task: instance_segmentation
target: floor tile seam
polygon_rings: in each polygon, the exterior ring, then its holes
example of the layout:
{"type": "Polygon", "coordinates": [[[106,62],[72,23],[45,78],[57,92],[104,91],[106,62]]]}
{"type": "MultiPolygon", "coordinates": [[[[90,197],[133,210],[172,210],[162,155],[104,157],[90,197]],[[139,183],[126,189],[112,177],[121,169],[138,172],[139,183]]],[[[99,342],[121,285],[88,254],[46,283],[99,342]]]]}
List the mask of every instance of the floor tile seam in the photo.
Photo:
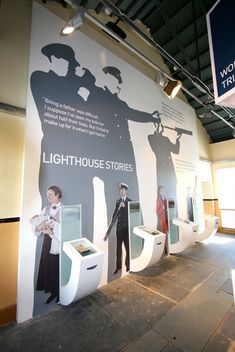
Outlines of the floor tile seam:
{"type": "Polygon", "coordinates": [[[211,273],[203,280],[197,285],[193,287],[191,291],[189,291],[188,295],[184,298],[183,298],[181,302],[193,293],[203,285],[205,284],[208,279],[218,271],[218,269],[215,270],[211,273]]]}
{"type": "Polygon", "coordinates": [[[126,321],[127,320],[123,321],[123,320],[118,318],[118,316],[114,317],[112,310],[108,310],[110,309],[105,305],[103,306],[102,306],[105,311],[112,320],[113,318],[113,321],[118,323],[122,328],[125,324],[125,328],[127,331],[128,329],[130,333],[133,333],[134,337],[133,337],[135,340],[136,336],[134,332],[136,331],[128,325],[126,321]]]}
{"type": "MultiPolygon", "coordinates": [[[[225,315],[221,322],[218,324],[214,330],[214,331],[211,335],[208,340],[199,352],[204,352],[206,348],[209,344],[215,335],[217,334],[218,330],[225,320],[230,313],[233,308],[233,302],[232,304],[225,315]]],[[[168,341],[169,341],[168,347],[170,344],[176,348],[181,350],[180,346],[179,346],[171,340],[168,339],[167,336],[165,336],[157,330],[157,326],[153,327],[154,332],[155,331],[162,337],[168,341]]],[[[221,336],[223,336],[231,341],[233,341],[232,339],[225,335],[220,333],[221,336]]],[[[165,351],[165,347],[163,351],[160,352],[164,352],[165,351]]]]}
{"type": "MultiPolygon", "coordinates": [[[[212,268],[216,265],[212,264],[208,264],[207,262],[212,259],[210,258],[208,258],[204,260],[203,261],[202,263],[201,259],[203,258],[195,258],[199,260],[196,261],[199,261],[201,265],[202,265],[206,267],[212,268]]],[[[195,259],[194,257],[190,256],[188,256],[190,260],[191,258],[195,259]]]]}
{"type": "Polygon", "coordinates": [[[169,341],[168,345],[163,348],[164,349],[159,352],[167,352],[168,348],[172,346],[175,347],[177,346],[172,345],[169,341]]]}
{"type": "MultiPolygon", "coordinates": [[[[171,277],[178,278],[176,277],[182,273],[177,273],[174,275],[167,273],[169,272],[163,272],[165,273],[161,273],[160,275],[149,276],[147,277],[155,278],[160,279],[158,280],[165,282],[163,283],[167,282],[173,278],[171,277]]],[[[180,287],[182,286],[180,285],[179,285],[175,283],[174,282],[175,286],[180,287]]],[[[140,276],[144,278],[146,277],[144,276],[140,276]]]]}
{"type": "Polygon", "coordinates": [[[202,261],[200,260],[199,259],[199,263],[198,262],[194,263],[196,262],[192,262],[193,266],[198,265],[196,264],[200,264],[202,266],[206,268],[213,269],[214,267],[218,267],[218,264],[213,263],[209,263],[207,262],[211,259],[207,259],[202,261]]]}
{"type": "MultiPolygon", "coordinates": [[[[224,317],[218,324],[214,331],[211,335],[207,342],[205,344],[201,352],[203,352],[205,349],[209,344],[215,335],[218,334],[218,332],[219,329],[224,322],[227,318],[231,311],[233,307],[234,303],[232,303],[230,307],[224,317]]],[[[219,333],[219,334],[225,337],[230,340],[232,340],[229,337],[221,333],[219,333]]]]}
{"type": "MultiPolygon", "coordinates": [[[[133,332],[133,338],[134,340],[138,338],[139,335],[137,335],[135,334],[135,330],[126,323],[126,321],[123,322],[123,320],[118,318],[119,317],[113,317],[113,313],[111,309],[106,305],[104,305],[101,303],[99,303],[100,307],[101,307],[105,310],[108,315],[111,315],[111,317],[114,321],[118,322],[122,327],[124,322],[125,326],[125,328],[129,330],[132,334],[133,332]]],[[[156,324],[156,322],[154,322],[150,327],[145,329],[143,335],[153,328],[156,324]]],[[[136,283],[136,282],[130,279],[127,279],[127,277],[124,278],[131,282],[133,282],[135,285],[136,283]]],[[[127,346],[132,343],[132,339],[127,345],[123,347],[123,349],[127,346]]],[[[146,289],[146,287],[140,284],[139,286],[140,286],[146,289]]],[[[154,291],[153,292],[154,294],[158,294],[154,291]]],[[[165,298],[169,300],[171,299],[165,298]]],[[[120,350],[120,352],[122,351],[124,350],[120,350]]],[[[142,334],[141,335],[142,337],[142,334]]]]}
{"type": "Polygon", "coordinates": [[[152,289],[140,283],[135,281],[130,278],[125,278],[129,281],[149,291],[166,299],[171,302],[172,302],[175,306],[178,302],[174,300],[169,297],[162,294],[158,291],[152,289]]]}
{"type": "MultiPolygon", "coordinates": [[[[213,257],[207,259],[214,260],[218,257],[220,256],[225,252],[227,251],[226,250],[222,250],[222,251],[213,257]]],[[[225,253],[225,254],[226,254],[227,253],[225,253]]]]}
{"type": "MultiPolygon", "coordinates": [[[[182,298],[179,302],[176,302],[176,304],[180,304],[184,302],[185,299],[188,299],[188,297],[204,284],[205,284],[206,281],[214,274],[219,270],[217,269],[215,270],[211,273],[201,282],[190,290],[186,296],[182,298]]],[[[174,308],[173,306],[172,308],[174,308]]]]}
{"type": "MultiPolygon", "coordinates": [[[[163,284],[167,284],[169,281],[170,279],[171,281],[174,285],[174,287],[179,288],[177,289],[182,289],[182,285],[179,284],[173,281],[169,274],[169,277],[162,277],[161,275],[157,278],[163,282],[163,284]]],[[[184,290],[187,291],[186,296],[190,293],[191,289],[189,288],[183,287],[184,290]]],[[[184,285],[185,283],[186,282],[190,282],[188,281],[184,281],[184,285]]],[[[176,303],[179,303],[179,301],[176,301],[176,303]]],[[[176,276],[175,276],[176,278],[178,277],[176,276]]],[[[157,292],[159,292],[158,290],[157,292]]],[[[174,303],[174,300],[173,301],[174,303]]]]}
{"type": "Polygon", "coordinates": [[[151,328],[164,339],[167,341],[168,341],[168,345],[164,347],[164,349],[160,352],[164,352],[170,345],[175,347],[178,348],[178,346],[176,345],[170,340],[160,332],[157,330],[156,323],[154,327],[151,328]]]}
{"type": "MultiPolygon", "coordinates": [[[[109,310],[109,307],[105,304],[101,302],[95,301],[97,300],[92,299],[94,304],[100,308],[101,309],[105,311],[105,312],[108,316],[109,317],[122,326],[125,324],[125,328],[129,330],[132,333],[134,331],[126,322],[126,321],[121,320],[117,317],[114,316],[112,310],[109,310]]],[[[89,315],[93,316],[94,313],[92,311],[93,307],[89,307],[91,308],[88,313],[89,315]]]]}
{"type": "Polygon", "coordinates": [[[212,267],[216,267],[222,270],[230,270],[234,268],[234,265],[230,264],[226,265],[227,264],[217,263],[212,263],[211,265],[212,267]]]}
{"type": "MultiPolygon", "coordinates": [[[[150,331],[152,330],[156,333],[158,334],[153,328],[154,325],[149,328],[145,329],[130,342],[119,351],[121,352],[125,352],[127,348],[134,344],[135,343],[143,337],[150,331]]],[[[165,339],[168,341],[170,340],[165,339]]],[[[155,322],[154,324],[156,324],[155,322]]]]}

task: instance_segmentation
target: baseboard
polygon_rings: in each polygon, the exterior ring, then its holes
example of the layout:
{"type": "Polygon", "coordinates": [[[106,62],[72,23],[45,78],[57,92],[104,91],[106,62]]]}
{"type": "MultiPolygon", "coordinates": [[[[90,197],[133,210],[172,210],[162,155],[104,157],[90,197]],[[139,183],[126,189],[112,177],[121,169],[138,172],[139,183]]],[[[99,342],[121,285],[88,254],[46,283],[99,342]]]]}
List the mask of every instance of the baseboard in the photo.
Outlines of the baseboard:
{"type": "Polygon", "coordinates": [[[218,227],[218,232],[221,233],[230,234],[235,235],[235,229],[228,228],[224,227],[218,227]]]}
{"type": "Polygon", "coordinates": [[[0,309],[0,326],[6,325],[7,324],[13,321],[16,321],[16,304],[9,306],[2,309],[0,309]]]}

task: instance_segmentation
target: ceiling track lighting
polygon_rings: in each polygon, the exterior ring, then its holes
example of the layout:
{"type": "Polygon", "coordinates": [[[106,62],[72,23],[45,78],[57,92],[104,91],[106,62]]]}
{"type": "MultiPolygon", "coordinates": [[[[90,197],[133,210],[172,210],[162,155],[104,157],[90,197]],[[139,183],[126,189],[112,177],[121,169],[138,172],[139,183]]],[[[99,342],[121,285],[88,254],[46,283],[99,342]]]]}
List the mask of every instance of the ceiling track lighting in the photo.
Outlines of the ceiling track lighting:
{"type": "Polygon", "coordinates": [[[84,23],[85,13],[83,8],[81,7],[79,7],[75,9],[73,15],[64,26],[61,31],[60,34],[61,36],[65,36],[69,35],[80,28],[81,28],[84,23]]]}
{"type": "Polygon", "coordinates": [[[178,80],[175,80],[171,79],[168,75],[168,77],[161,71],[159,71],[159,73],[157,77],[157,82],[163,89],[165,93],[169,99],[174,99],[174,98],[177,94],[182,86],[182,82],[178,80]]]}
{"type": "Polygon", "coordinates": [[[107,16],[110,16],[112,14],[112,10],[108,7],[105,6],[104,11],[107,16]]]}
{"type": "Polygon", "coordinates": [[[165,94],[167,95],[169,99],[174,99],[175,97],[178,93],[182,86],[182,82],[178,80],[171,80],[169,79],[167,84],[166,85],[164,89],[165,94]]]}
{"type": "MultiPolygon", "coordinates": [[[[110,21],[105,24],[105,28],[106,27],[116,34],[119,37],[124,40],[126,37],[126,33],[117,25],[120,20],[119,18],[114,22],[110,21]]],[[[119,40],[114,37],[109,33],[104,30],[106,29],[102,30],[110,36],[117,41],[119,40]]]]}

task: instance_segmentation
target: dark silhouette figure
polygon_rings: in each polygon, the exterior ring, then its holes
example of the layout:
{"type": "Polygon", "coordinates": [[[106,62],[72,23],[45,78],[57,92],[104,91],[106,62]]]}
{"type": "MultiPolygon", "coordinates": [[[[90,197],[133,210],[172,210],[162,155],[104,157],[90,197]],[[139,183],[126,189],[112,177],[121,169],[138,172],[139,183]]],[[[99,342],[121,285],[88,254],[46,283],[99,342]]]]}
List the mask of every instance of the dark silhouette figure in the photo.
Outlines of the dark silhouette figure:
{"type": "MultiPolygon", "coordinates": [[[[157,119],[155,125],[157,125],[155,132],[147,137],[152,150],[155,155],[156,161],[156,165],[157,183],[160,187],[163,183],[166,190],[167,188],[167,199],[173,199],[177,205],[177,181],[176,174],[171,154],[179,154],[180,148],[180,139],[183,134],[192,135],[192,132],[184,129],[178,128],[173,128],[162,125],[160,117],[161,113],[158,113],[157,119]],[[175,143],[171,142],[168,137],[163,135],[165,127],[166,128],[173,130],[177,133],[177,137],[175,143]]],[[[171,243],[177,241],[178,236],[170,233],[171,239],[171,243]]],[[[172,224],[170,222],[167,228],[171,228],[172,224]]],[[[177,216],[177,207],[176,205],[176,218],[177,216]]]]}
{"type": "Polygon", "coordinates": [[[170,141],[168,137],[163,135],[164,127],[161,123],[160,116],[157,121],[158,125],[154,133],[148,136],[148,140],[152,150],[155,155],[156,159],[156,164],[157,184],[160,185],[164,184],[165,188],[167,191],[168,198],[172,198],[176,200],[176,188],[177,182],[176,175],[172,158],[171,153],[175,154],[179,154],[180,148],[180,138],[182,134],[179,132],[177,132],[177,136],[175,144],[170,141]]]}

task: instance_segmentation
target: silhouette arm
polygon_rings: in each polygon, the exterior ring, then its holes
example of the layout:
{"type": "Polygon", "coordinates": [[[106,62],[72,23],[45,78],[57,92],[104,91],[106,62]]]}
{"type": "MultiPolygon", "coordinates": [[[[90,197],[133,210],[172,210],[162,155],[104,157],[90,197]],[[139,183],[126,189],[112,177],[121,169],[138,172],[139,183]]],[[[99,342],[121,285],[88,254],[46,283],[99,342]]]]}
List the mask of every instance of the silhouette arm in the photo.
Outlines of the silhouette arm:
{"type": "Polygon", "coordinates": [[[126,116],[128,120],[130,120],[138,122],[153,122],[153,123],[157,122],[159,118],[157,115],[159,114],[158,111],[155,111],[151,114],[144,111],[136,110],[132,108],[131,108],[125,103],[126,116]]]}
{"type": "Polygon", "coordinates": [[[175,145],[174,143],[170,142],[170,151],[175,154],[179,154],[180,147],[180,143],[179,139],[180,137],[181,136],[177,137],[175,145]]]}

